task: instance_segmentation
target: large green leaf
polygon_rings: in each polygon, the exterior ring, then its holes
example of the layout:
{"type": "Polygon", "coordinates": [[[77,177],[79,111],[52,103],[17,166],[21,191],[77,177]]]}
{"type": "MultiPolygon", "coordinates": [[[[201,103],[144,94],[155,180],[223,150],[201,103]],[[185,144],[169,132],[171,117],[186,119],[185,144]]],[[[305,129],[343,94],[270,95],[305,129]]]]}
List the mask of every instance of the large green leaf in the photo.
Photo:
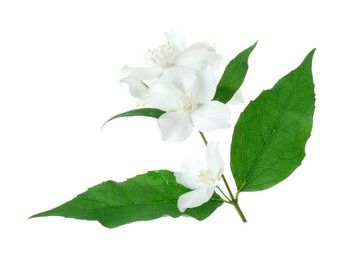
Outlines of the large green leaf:
{"type": "Polygon", "coordinates": [[[202,220],[210,216],[222,203],[221,199],[216,193],[208,202],[197,208],[187,209],[183,214],[178,210],[177,205],[178,197],[190,190],[176,182],[173,172],[166,170],[161,170],[157,171],[151,171],[119,183],[112,181],[104,182],[89,189],[70,201],[56,208],[35,215],[31,217],[59,216],[87,220],[96,220],[106,227],[111,228],[137,221],[152,220],[167,215],[174,217],[178,217],[182,215],[187,215],[202,220]]]}
{"type": "Polygon", "coordinates": [[[278,81],[273,88],[262,92],[256,100],[252,101],[241,114],[235,126],[231,146],[231,169],[239,191],[256,191],[269,188],[287,178],[301,163],[305,155],[305,146],[311,132],[315,105],[315,101],[314,86],[311,69],[313,56],[315,50],[312,50],[303,61],[300,66],[278,81]]]}
{"type": "Polygon", "coordinates": [[[234,59],[230,61],[225,70],[222,77],[219,82],[217,88],[215,95],[213,99],[219,101],[223,103],[227,103],[234,95],[238,91],[242,84],[244,80],[248,70],[248,59],[251,53],[256,46],[257,42],[255,44],[238,54],[234,59]]]}
{"type": "Polygon", "coordinates": [[[139,108],[141,109],[136,109],[125,112],[114,116],[105,122],[102,127],[109,122],[115,119],[123,117],[142,116],[157,118],[158,118],[163,114],[166,112],[159,109],[153,108],[139,108]]]}

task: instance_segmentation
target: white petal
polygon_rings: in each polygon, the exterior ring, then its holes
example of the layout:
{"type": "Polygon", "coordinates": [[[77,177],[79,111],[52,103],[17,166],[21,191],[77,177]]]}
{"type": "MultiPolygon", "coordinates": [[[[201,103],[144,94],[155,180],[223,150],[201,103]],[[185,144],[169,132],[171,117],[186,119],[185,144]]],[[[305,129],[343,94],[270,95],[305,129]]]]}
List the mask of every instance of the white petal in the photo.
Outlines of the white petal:
{"type": "Polygon", "coordinates": [[[176,111],[174,112],[168,112],[162,115],[158,120],[158,124],[161,131],[162,139],[164,141],[178,142],[186,140],[192,133],[193,127],[190,117],[187,113],[180,111],[176,111]]]}
{"type": "Polygon", "coordinates": [[[176,181],[181,184],[188,188],[192,189],[196,189],[203,186],[204,185],[202,182],[198,181],[198,174],[199,176],[201,170],[205,168],[203,163],[197,160],[191,159],[189,160],[184,160],[181,165],[181,172],[175,172],[176,181]]]}
{"type": "Polygon", "coordinates": [[[182,34],[180,32],[172,30],[173,31],[167,32],[166,31],[165,36],[167,40],[168,41],[174,43],[180,50],[181,51],[185,49],[186,47],[186,41],[182,34]]]}
{"type": "Polygon", "coordinates": [[[208,173],[210,174],[212,178],[219,180],[221,176],[224,169],[224,163],[221,155],[218,150],[218,144],[214,142],[209,142],[207,146],[206,153],[206,160],[208,173]]]}
{"type": "Polygon", "coordinates": [[[134,80],[130,80],[128,81],[129,87],[129,91],[132,96],[136,98],[145,100],[147,98],[148,92],[148,87],[144,85],[141,81],[134,80]]]}
{"type": "Polygon", "coordinates": [[[196,66],[195,67],[197,70],[197,77],[195,82],[191,88],[192,89],[190,89],[194,96],[198,99],[199,103],[205,104],[212,100],[215,94],[216,90],[217,82],[215,76],[214,69],[209,65],[203,64],[203,63],[196,66]]]}
{"type": "Polygon", "coordinates": [[[168,82],[179,88],[184,92],[185,92],[185,90],[193,86],[195,81],[196,81],[197,75],[195,70],[196,69],[179,66],[172,66],[172,67],[165,69],[163,75],[159,78],[158,82],[163,83],[168,83],[168,82]]]}
{"type": "Polygon", "coordinates": [[[163,72],[163,68],[158,67],[142,68],[124,66],[120,71],[118,77],[119,81],[128,83],[128,80],[150,80],[157,79],[163,72]]]}
{"type": "Polygon", "coordinates": [[[150,106],[161,109],[165,111],[178,110],[178,105],[177,100],[178,100],[183,96],[183,92],[182,92],[175,86],[169,83],[160,83],[159,81],[155,81],[150,87],[148,92],[147,101],[150,106]]]}
{"type": "Polygon", "coordinates": [[[215,69],[219,67],[222,61],[222,55],[217,53],[215,48],[207,43],[197,43],[190,46],[186,49],[180,54],[179,54],[175,60],[175,64],[185,66],[191,66],[195,65],[199,63],[206,63],[214,67],[215,69]]]}
{"type": "Polygon", "coordinates": [[[197,129],[204,132],[217,130],[230,127],[229,121],[231,112],[230,113],[230,108],[226,105],[220,102],[216,101],[212,101],[198,108],[194,111],[190,115],[194,125],[197,129]]]}
{"type": "Polygon", "coordinates": [[[227,105],[233,105],[240,104],[244,103],[244,97],[242,91],[239,89],[234,95],[227,103],[227,105]]]}
{"type": "Polygon", "coordinates": [[[206,202],[209,201],[212,196],[214,192],[215,187],[211,186],[205,186],[186,193],[180,196],[178,200],[178,209],[182,212],[183,212],[188,208],[192,208],[200,206],[206,202]]]}

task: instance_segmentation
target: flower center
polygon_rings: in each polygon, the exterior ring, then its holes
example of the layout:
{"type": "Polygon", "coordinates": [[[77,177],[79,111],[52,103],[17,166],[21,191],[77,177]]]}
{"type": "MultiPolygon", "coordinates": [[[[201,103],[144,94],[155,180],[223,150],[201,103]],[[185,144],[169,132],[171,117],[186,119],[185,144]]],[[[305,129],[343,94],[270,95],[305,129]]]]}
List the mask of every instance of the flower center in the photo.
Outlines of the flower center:
{"type": "Polygon", "coordinates": [[[149,50],[151,56],[150,58],[152,62],[164,68],[169,68],[173,63],[179,51],[179,49],[173,44],[169,42],[160,45],[159,48],[154,48],[153,50],[149,50]]]}
{"type": "Polygon", "coordinates": [[[185,91],[187,92],[177,101],[180,108],[185,112],[189,113],[193,111],[197,108],[198,104],[198,101],[196,97],[192,95],[193,94],[189,91],[185,91]]]}
{"type": "Polygon", "coordinates": [[[216,181],[215,179],[210,176],[210,175],[206,170],[202,169],[200,172],[199,177],[198,175],[198,180],[203,183],[207,185],[214,185],[216,181]]]}

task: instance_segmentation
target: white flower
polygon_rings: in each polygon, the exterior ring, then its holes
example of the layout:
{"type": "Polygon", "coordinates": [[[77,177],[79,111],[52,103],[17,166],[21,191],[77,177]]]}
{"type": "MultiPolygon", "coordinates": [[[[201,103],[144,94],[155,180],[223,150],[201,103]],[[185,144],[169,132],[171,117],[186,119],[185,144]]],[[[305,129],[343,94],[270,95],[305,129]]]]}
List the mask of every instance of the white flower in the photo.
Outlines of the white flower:
{"type": "Polygon", "coordinates": [[[181,172],[175,172],[176,181],[179,183],[192,190],[180,196],[178,200],[178,208],[182,213],[188,208],[198,207],[206,202],[211,198],[224,170],[224,165],[223,160],[217,148],[217,144],[213,142],[209,142],[207,146],[206,155],[206,165],[197,160],[184,160],[181,166],[181,172]]]}
{"type": "Polygon", "coordinates": [[[210,65],[201,64],[197,67],[197,71],[196,75],[170,74],[165,75],[159,80],[153,83],[149,89],[149,93],[147,97],[147,101],[149,105],[160,109],[166,111],[158,120],[158,124],[161,131],[162,139],[165,141],[177,142],[186,140],[191,134],[193,130],[193,126],[200,131],[207,132],[230,127],[229,121],[230,117],[230,110],[228,106],[218,101],[211,101],[216,91],[216,81],[213,69],[210,65]]]}
{"type": "Polygon", "coordinates": [[[149,88],[143,84],[142,80],[155,80],[168,73],[167,78],[171,75],[178,74],[189,74],[194,77],[196,65],[203,63],[209,65],[214,68],[218,68],[222,60],[222,55],[216,53],[216,49],[208,43],[196,43],[186,48],[186,41],[180,33],[172,31],[165,34],[166,42],[162,44],[157,48],[147,51],[144,56],[145,62],[150,67],[132,67],[124,66],[119,73],[119,81],[128,83],[130,87],[130,92],[135,98],[145,99],[149,88]]]}

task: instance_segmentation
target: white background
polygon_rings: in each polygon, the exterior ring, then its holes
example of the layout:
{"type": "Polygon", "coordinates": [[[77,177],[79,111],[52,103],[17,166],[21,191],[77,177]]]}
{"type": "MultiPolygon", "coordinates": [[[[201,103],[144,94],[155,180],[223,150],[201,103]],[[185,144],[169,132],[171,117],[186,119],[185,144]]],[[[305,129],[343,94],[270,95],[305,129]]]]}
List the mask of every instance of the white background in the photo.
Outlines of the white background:
{"type": "MultiPolygon", "coordinates": [[[[358,239],[357,184],[357,73],[357,9],[352,1],[161,1],[157,0],[143,1],[9,1],[0,2],[0,206],[1,259],[246,259],[358,259],[358,253],[355,247],[358,239]],[[203,222],[187,218],[163,218],[148,222],[139,222],[114,229],[106,229],[97,223],[56,217],[27,220],[29,216],[66,202],[89,187],[109,179],[120,181],[146,171],[164,168],[176,170],[184,158],[201,158],[204,154],[204,147],[198,135],[194,134],[188,141],[178,144],[162,143],[155,120],[150,118],[126,118],[109,123],[101,133],[101,124],[110,117],[133,108],[133,101],[124,85],[120,86],[117,81],[117,73],[123,65],[143,66],[142,55],[146,49],[156,47],[163,39],[163,33],[172,29],[180,30],[186,37],[188,43],[203,41],[215,43],[225,62],[218,73],[220,77],[226,63],[238,53],[259,39],[259,44],[250,57],[250,68],[242,89],[248,102],[298,65],[312,48],[317,48],[313,64],[313,71],[317,98],[313,132],[306,149],[307,155],[302,166],[284,182],[267,191],[240,194],[240,204],[249,222],[243,225],[233,208],[225,205],[203,222]]],[[[208,140],[220,141],[220,149],[228,166],[231,129],[207,134],[208,140]]],[[[231,111],[233,125],[244,106],[234,106],[231,111]]]]}

